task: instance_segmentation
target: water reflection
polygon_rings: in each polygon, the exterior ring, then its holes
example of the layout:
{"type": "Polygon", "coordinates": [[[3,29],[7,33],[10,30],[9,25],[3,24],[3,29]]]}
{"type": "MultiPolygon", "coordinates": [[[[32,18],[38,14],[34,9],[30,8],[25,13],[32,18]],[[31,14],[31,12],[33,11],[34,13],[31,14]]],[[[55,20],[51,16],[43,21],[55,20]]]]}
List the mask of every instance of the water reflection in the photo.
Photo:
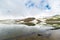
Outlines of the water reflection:
{"type": "Polygon", "coordinates": [[[49,26],[40,25],[30,26],[25,25],[21,24],[0,24],[0,39],[4,39],[17,37],[18,36],[26,36],[24,37],[29,36],[30,36],[34,34],[40,34],[40,32],[42,36],[43,35],[45,34],[47,30],[54,29],[53,27],[49,26]]]}

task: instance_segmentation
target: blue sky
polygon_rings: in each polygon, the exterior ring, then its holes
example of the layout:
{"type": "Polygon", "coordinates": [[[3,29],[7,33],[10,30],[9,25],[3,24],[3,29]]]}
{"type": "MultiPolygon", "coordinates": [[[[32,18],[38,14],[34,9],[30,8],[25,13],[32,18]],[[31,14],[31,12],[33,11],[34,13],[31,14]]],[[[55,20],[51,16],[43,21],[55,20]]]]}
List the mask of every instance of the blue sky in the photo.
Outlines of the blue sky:
{"type": "Polygon", "coordinates": [[[44,9],[44,6],[41,7],[43,8],[42,10],[40,6],[41,2],[40,4],[41,0],[0,0],[0,19],[7,19],[11,18],[9,19],[18,18],[31,17],[37,17],[35,18],[40,17],[46,17],[58,14],[60,14],[60,0],[44,0],[47,2],[42,5],[46,5],[46,3],[50,5],[49,6],[52,8],[49,10],[44,9]],[[31,3],[30,3],[26,6],[25,4],[29,2],[27,1],[31,1],[31,3]],[[31,5],[30,6],[32,6],[28,8],[27,6],[31,5]],[[37,7],[36,6],[36,5],[40,7],[39,8],[37,7]],[[29,4],[34,3],[32,5],[29,4]]]}

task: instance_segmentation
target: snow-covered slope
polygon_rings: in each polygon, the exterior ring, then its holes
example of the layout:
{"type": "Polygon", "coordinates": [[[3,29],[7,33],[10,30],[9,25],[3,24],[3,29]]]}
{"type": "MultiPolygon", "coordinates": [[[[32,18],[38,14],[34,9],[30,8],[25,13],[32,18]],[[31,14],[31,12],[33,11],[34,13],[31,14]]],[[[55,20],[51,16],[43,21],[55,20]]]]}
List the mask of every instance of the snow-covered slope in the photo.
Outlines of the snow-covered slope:
{"type": "Polygon", "coordinates": [[[59,12],[60,8],[60,0],[0,0],[0,19],[7,19],[8,18],[9,19],[18,18],[31,17],[44,17],[53,15],[58,14],[60,14],[60,10],[59,12]],[[50,7],[49,11],[47,8],[46,10],[46,7],[50,7]],[[46,4],[50,5],[45,7],[46,4]],[[41,7],[41,5],[42,5],[42,6],[41,7]]]}

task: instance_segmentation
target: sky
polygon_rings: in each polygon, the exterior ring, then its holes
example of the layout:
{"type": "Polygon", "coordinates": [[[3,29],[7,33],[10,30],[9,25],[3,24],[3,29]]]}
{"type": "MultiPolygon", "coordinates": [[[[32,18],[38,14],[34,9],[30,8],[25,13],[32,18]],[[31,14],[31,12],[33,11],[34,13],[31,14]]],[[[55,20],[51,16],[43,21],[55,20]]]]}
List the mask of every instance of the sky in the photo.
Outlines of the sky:
{"type": "Polygon", "coordinates": [[[0,0],[0,19],[18,19],[28,17],[37,17],[35,18],[45,17],[54,16],[52,15],[60,14],[60,0],[0,0]]]}

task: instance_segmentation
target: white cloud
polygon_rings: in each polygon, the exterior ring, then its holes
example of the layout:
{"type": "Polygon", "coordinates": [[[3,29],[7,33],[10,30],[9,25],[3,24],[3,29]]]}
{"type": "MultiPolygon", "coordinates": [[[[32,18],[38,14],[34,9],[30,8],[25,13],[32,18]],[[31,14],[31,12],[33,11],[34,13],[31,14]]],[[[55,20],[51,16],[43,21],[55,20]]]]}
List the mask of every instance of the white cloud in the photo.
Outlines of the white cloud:
{"type": "MultiPolygon", "coordinates": [[[[27,0],[1,0],[3,1],[0,0],[0,16],[1,14],[0,19],[9,18],[17,18],[28,17],[32,16],[37,17],[43,17],[57,14],[60,14],[60,0],[48,0],[49,3],[51,7],[51,10],[49,11],[44,10],[46,11],[43,10],[43,11],[39,9],[36,8],[36,7],[29,9],[31,8],[26,8],[25,5],[26,1],[29,1],[27,0]]],[[[32,1],[37,3],[41,0],[33,0],[32,1]],[[38,2],[36,2],[36,1],[37,1],[38,2]]]]}

